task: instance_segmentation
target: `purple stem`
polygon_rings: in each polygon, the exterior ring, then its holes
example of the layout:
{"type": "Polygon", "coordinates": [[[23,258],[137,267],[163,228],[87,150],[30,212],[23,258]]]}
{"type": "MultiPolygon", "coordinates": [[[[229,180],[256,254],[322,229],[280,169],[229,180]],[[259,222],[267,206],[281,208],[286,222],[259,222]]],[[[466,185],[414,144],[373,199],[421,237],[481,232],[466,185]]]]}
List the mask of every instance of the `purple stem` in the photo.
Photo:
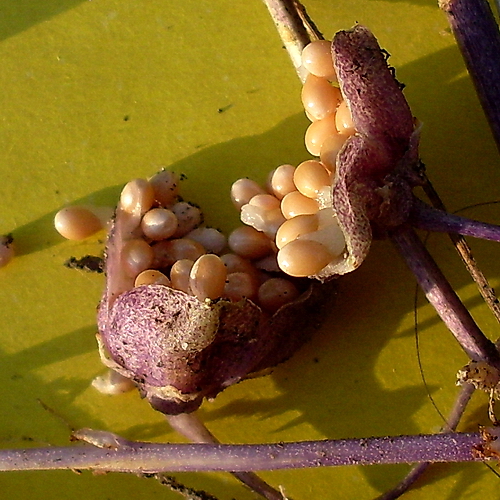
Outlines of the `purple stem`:
{"type": "MultiPolygon", "coordinates": [[[[217,439],[198,418],[196,412],[167,416],[168,423],[180,434],[196,443],[203,443],[220,444],[217,439]]],[[[281,493],[272,487],[252,472],[245,471],[243,472],[231,472],[235,477],[250,488],[261,495],[268,500],[286,500],[281,493]]]]}
{"type": "Polygon", "coordinates": [[[139,473],[204,471],[246,471],[286,469],[313,467],[407,463],[423,461],[436,462],[465,462],[482,460],[475,451],[484,444],[479,433],[450,433],[443,434],[316,441],[270,444],[245,445],[201,444],[158,444],[121,440],[118,449],[102,449],[90,445],[7,450],[0,450],[0,471],[72,469],[88,469],[105,471],[139,473]]]}
{"type": "Polygon", "coordinates": [[[439,0],[440,7],[446,14],[474,84],[483,109],[488,120],[498,148],[500,151],[500,36],[499,29],[487,0],[439,0]]]}
{"type": "Polygon", "coordinates": [[[467,309],[462,303],[425,247],[412,228],[408,226],[401,226],[391,234],[392,241],[398,249],[416,278],[427,298],[469,357],[473,360],[482,360],[500,370],[500,355],[492,341],[486,338],[475,322],[467,309]]]}
{"type": "Polygon", "coordinates": [[[471,236],[477,238],[500,242],[500,226],[481,222],[456,215],[450,214],[444,211],[434,208],[415,198],[410,216],[409,222],[415,227],[422,230],[460,234],[466,236],[471,236]]]}

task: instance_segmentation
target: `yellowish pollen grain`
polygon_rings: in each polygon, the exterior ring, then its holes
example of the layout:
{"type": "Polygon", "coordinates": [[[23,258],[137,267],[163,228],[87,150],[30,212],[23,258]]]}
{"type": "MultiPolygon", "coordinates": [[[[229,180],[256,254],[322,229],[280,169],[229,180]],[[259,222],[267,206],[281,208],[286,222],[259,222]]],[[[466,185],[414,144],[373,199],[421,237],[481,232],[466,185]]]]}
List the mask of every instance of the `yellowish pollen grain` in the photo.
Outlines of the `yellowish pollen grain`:
{"type": "Polygon", "coordinates": [[[294,175],[294,182],[299,192],[305,196],[312,198],[316,198],[320,190],[325,186],[331,184],[331,179],[329,174],[323,165],[319,162],[315,160],[309,160],[301,163],[296,169],[294,175]]]}
{"type": "Polygon", "coordinates": [[[264,189],[256,182],[250,179],[242,178],[234,182],[231,188],[231,198],[234,205],[239,209],[244,205],[248,203],[255,196],[259,194],[265,194],[264,189]]]}
{"type": "Polygon", "coordinates": [[[214,300],[220,297],[223,293],[226,280],[226,268],[220,257],[213,254],[206,254],[197,259],[190,272],[189,284],[192,292],[199,300],[211,299],[214,300]]]}
{"type": "Polygon", "coordinates": [[[353,135],[355,132],[355,128],[351,113],[349,109],[345,100],[338,106],[337,112],[335,116],[336,122],[336,127],[339,133],[346,135],[353,135]]]}
{"type": "Polygon", "coordinates": [[[272,175],[270,182],[272,190],[274,194],[277,198],[281,200],[285,195],[296,190],[293,180],[293,175],[295,170],[294,166],[288,164],[284,164],[275,169],[272,175]]]}
{"type": "Polygon", "coordinates": [[[71,206],[62,209],[55,215],[54,224],[57,231],[65,238],[71,240],[81,240],[90,236],[103,228],[101,220],[90,210],[84,207],[78,206],[71,206]]]}
{"type": "Polygon", "coordinates": [[[311,215],[299,215],[285,221],[279,229],[276,236],[276,246],[280,249],[301,235],[313,232],[318,229],[318,218],[316,214],[311,215]]]}
{"type": "Polygon", "coordinates": [[[258,290],[258,281],[255,275],[242,272],[234,272],[227,275],[223,295],[226,298],[234,302],[237,302],[245,298],[252,300],[256,298],[258,290]]]}
{"type": "Polygon", "coordinates": [[[310,124],[305,133],[305,145],[310,154],[314,156],[319,156],[323,144],[329,136],[338,133],[336,122],[336,114],[332,114],[321,120],[316,121],[310,124]]]}
{"type": "Polygon", "coordinates": [[[154,253],[153,268],[159,269],[168,267],[174,264],[176,261],[184,259],[189,259],[194,261],[207,252],[205,248],[199,243],[193,240],[186,238],[178,238],[180,239],[164,240],[152,245],[152,248],[154,253]]]}
{"type": "Polygon", "coordinates": [[[322,269],[332,260],[332,256],[326,247],[321,243],[314,241],[296,239],[283,247],[278,253],[278,264],[283,271],[291,276],[300,277],[305,277],[315,275],[322,269]]]}
{"type": "Polygon", "coordinates": [[[299,215],[310,214],[316,214],[319,208],[318,203],[313,199],[305,196],[297,191],[290,193],[284,197],[281,203],[281,209],[285,218],[290,219],[299,215]]]}
{"type": "Polygon", "coordinates": [[[191,294],[191,291],[189,286],[190,280],[190,272],[194,264],[194,261],[189,259],[182,259],[175,262],[172,266],[170,272],[170,279],[172,288],[191,294]]]}
{"type": "Polygon", "coordinates": [[[340,89],[331,85],[325,78],[321,78],[309,73],[303,87],[301,95],[303,105],[306,112],[315,120],[320,120],[335,112],[342,99],[340,89]]]}
{"type": "Polygon", "coordinates": [[[343,147],[348,137],[348,136],[343,134],[337,133],[338,134],[333,134],[327,137],[323,144],[321,148],[320,157],[321,161],[329,171],[333,174],[336,170],[336,165],[337,157],[340,151],[343,147]]]}
{"type": "Polygon", "coordinates": [[[134,285],[136,287],[143,285],[159,284],[171,287],[170,281],[166,275],[157,270],[149,269],[142,272],[137,276],[135,280],[134,285]]]}
{"type": "Polygon", "coordinates": [[[178,220],[176,215],[171,210],[163,208],[154,208],[145,213],[141,222],[141,228],[145,236],[150,239],[159,241],[170,237],[177,231],[178,225],[178,220]]]}
{"type": "Polygon", "coordinates": [[[173,205],[178,197],[179,193],[179,176],[175,173],[168,170],[162,170],[149,179],[154,191],[154,197],[156,202],[162,207],[169,207],[173,205]]]}
{"type": "Polygon", "coordinates": [[[268,254],[271,250],[271,244],[269,238],[263,233],[256,230],[252,227],[247,226],[243,226],[234,230],[230,235],[228,239],[228,243],[231,250],[235,253],[245,258],[252,260],[261,258],[268,254]]]}
{"type": "Polygon", "coordinates": [[[311,73],[317,76],[326,78],[330,80],[336,80],[336,75],[333,64],[331,49],[331,41],[319,40],[311,43],[305,47],[302,53],[302,65],[311,73]]]}
{"type": "Polygon", "coordinates": [[[122,252],[122,263],[128,275],[132,277],[135,277],[143,271],[150,268],[153,260],[153,251],[146,241],[139,239],[132,240],[129,240],[124,246],[122,252]]]}
{"type": "Polygon", "coordinates": [[[258,301],[260,306],[265,310],[272,313],[278,310],[282,306],[295,300],[300,296],[300,292],[294,284],[290,280],[282,278],[270,278],[259,287],[258,294],[258,301]]]}
{"type": "Polygon", "coordinates": [[[154,200],[154,191],[152,186],[146,179],[134,179],[126,184],[121,192],[120,201],[120,208],[129,214],[138,215],[142,215],[148,211],[152,207],[154,200]]]}

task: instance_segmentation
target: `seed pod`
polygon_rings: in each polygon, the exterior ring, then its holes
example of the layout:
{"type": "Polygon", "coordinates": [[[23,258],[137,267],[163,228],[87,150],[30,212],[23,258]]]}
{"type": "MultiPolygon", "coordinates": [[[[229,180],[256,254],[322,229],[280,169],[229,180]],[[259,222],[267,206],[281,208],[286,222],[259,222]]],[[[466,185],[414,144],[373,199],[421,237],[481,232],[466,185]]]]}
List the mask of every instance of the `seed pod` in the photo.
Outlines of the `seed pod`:
{"type": "MultiPolygon", "coordinates": [[[[212,398],[227,387],[285,360],[309,338],[310,332],[308,326],[317,322],[312,318],[321,311],[320,304],[331,294],[318,291],[325,286],[318,283],[311,285],[302,280],[293,280],[300,296],[272,313],[262,311],[256,303],[244,297],[236,302],[223,298],[211,299],[202,294],[201,299],[182,291],[157,283],[134,286],[134,281],[123,266],[123,253],[130,241],[140,237],[139,230],[129,230],[136,226],[134,216],[118,205],[114,225],[109,234],[106,252],[106,288],[99,307],[98,320],[98,340],[103,363],[134,383],[155,409],[167,414],[177,414],[196,410],[204,398],[212,398]]],[[[216,259],[223,266],[221,258],[211,255],[204,259],[216,259]]]]}

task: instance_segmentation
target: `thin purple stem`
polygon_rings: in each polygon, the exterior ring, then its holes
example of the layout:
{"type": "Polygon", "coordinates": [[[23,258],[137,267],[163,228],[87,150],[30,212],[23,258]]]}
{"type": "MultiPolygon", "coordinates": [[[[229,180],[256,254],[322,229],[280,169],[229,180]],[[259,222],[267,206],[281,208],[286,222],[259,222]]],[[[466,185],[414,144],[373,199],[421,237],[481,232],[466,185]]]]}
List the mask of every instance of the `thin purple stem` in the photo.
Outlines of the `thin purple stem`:
{"type": "Polygon", "coordinates": [[[121,440],[118,448],[102,449],[90,445],[9,450],[0,450],[0,471],[74,469],[87,469],[118,472],[141,473],[203,471],[248,471],[287,469],[312,467],[408,463],[421,461],[438,462],[466,462],[482,460],[475,451],[484,444],[479,433],[450,433],[443,434],[316,441],[270,444],[245,445],[201,444],[158,444],[121,440]]]}
{"type": "Polygon", "coordinates": [[[484,112],[488,120],[499,151],[500,149],[500,33],[492,11],[487,0],[439,0],[440,7],[446,14],[474,84],[484,112]]]}
{"type": "Polygon", "coordinates": [[[456,215],[450,214],[444,211],[434,208],[415,198],[410,216],[410,223],[415,227],[422,230],[460,234],[466,236],[471,236],[477,238],[500,242],[500,226],[495,225],[482,222],[456,215]]]}
{"type": "Polygon", "coordinates": [[[474,360],[483,360],[500,371],[500,356],[493,342],[486,338],[473,319],[469,312],[460,300],[451,286],[413,229],[408,226],[401,226],[391,234],[392,241],[398,249],[416,278],[427,298],[469,357],[474,360]]]}

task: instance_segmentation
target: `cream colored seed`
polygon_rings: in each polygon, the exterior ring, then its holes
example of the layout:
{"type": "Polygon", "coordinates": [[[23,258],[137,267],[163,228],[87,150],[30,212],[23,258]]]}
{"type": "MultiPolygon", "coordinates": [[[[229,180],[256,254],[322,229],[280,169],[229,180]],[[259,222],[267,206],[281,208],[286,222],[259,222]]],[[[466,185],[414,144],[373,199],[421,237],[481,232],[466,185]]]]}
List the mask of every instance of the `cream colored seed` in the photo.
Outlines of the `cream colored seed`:
{"type": "Polygon", "coordinates": [[[331,179],[329,174],[323,165],[319,162],[315,160],[309,160],[299,164],[294,173],[294,182],[299,192],[305,196],[312,198],[316,198],[320,190],[326,185],[331,185],[331,179]]]}
{"type": "Polygon", "coordinates": [[[227,239],[221,232],[214,228],[201,227],[203,228],[197,228],[192,231],[185,236],[199,243],[209,252],[213,253],[218,254],[226,247],[227,243],[227,239]]]}
{"type": "Polygon", "coordinates": [[[223,293],[226,280],[226,268],[219,256],[212,254],[206,254],[197,259],[190,272],[190,278],[189,283],[192,294],[202,301],[208,298],[214,300],[220,297],[223,293]]]}
{"type": "Polygon", "coordinates": [[[157,270],[149,269],[142,272],[137,276],[135,280],[134,285],[136,287],[143,285],[159,284],[171,287],[170,281],[166,275],[157,270]]]}
{"type": "Polygon", "coordinates": [[[145,236],[150,239],[158,241],[169,238],[177,231],[178,225],[178,220],[176,215],[171,210],[163,208],[154,208],[145,213],[141,222],[141,228],[145,236]]]}
{"type": "Polygon", "coordinates": [[[327,248],[321,243],[314,241],[296,239],[285,246],[278,252],[278,263],[281,269],[290,276],[301,277],[311,276],[316,274],[328,264],[333,259],[327,248]]]}
{"type": "Polygon", "coordinates": [[[336,122],[336,127],[339,133],[346,135],[352,135],[356,132],[355,128],[350,111],[345,100],[338,106],[337,112],[335,116],[336,122]]]}
{"type": "Polygon", "coordinates": [[[336,114],[333,114],[326,117],[325,119],[316,121],[310,124],[305,133],[305,145],[310,154],[314,156],[319,156],[323,144],[329,136],[338,133],[336,122],[336,114]]]}
{"type": "Polygon", "coordinates": [[[221,259],[225,265],[227,270],[228,275],[232,273],[241,272],[251,274],[255,274],[256,270],[250,260],[244,258],[239,255],[232,253],[221,255],[221,259]]]}
{"type": "Polygon", "coordinates": [[[316,214],[311,215],[299,215],[285,221],[279,229],[276,235],[276,244],[279,250],[280,249],[301,235],[313,232],[318,229],[318,218],[316,214]]]}
{"type": "Polygon", "coordinates": [[[265,310],[272,313],[278,310],[282,306],[295,300],[300,296],[300,293],[296,286],[289,280],[282,278],[271,278],[263,283],[259,288],[258,293],[258,301],[260,306],[265,310]]]}
{"type": "Polygon", "coordinates": [[[200,225],[203,221],[203,216],[201,211],[198,207],[186,202],[177,202],[171,209],[176,216],[178,221],[178,227],[174,234],[174,237],[179,238],[184,236],[200,225]]]}
{"type": "Polygon", "coordinates": [[[161,241],[153,245],[152,248],[154,253],[153,268],[159,269],[171,266],[178,260],[189,259],[194,261],[202,255],[206,253],[205,248],[199,243],[193,240],[186,238],[178,238],[180,239],[167,240],[161,241]]]}
{"type": "Polygon", "coordinates": [[[275,169],[272,175],[270,184],[274,194],[278,199],[282,199],[287,194],[296,190],[296,188],[293,182],[293,175],[295,170],[294,166],[288,164],[284,164],[275,169]]]}
{"type": "Polygon", "coordinates": [[[265,194],[265,192],[261,186],[256,182],[250,179],[245,178],[241,178],[234,182],[231,188],[231,198],[233,203],[237,209],[241,209],[242,206],[248,203],[255,196],[259,194],[265,194]]]}
{"type": "Polygon", "coordinates": [[[13,240],[10,235],[0,236],[0,267],[4,267],[13,259],[14,255],[13,240]]]}
{"type": "Polygon", "coordinates": [[[337,79],[333,64],[331,49],[331,41],[319,40],[311,43],[305,47],[302,53],[302,65],[311,73],[317,76],[326,78],[333,81],[337,79]]]}
{"type": "Polygon", "coordinates": [[[336,170],[336,163],[337,157],[340,151],[343,147],[348,136],[343,134],[338,133],[328,136],[327,138],[323,143],[320,153],[320,160],[333,175],[336,170]]]}
{"type": "Polygon", "coordinates": [[[281,203],[281,209],[285,218],[290,219],[299,215],[308,214],[315,214],[319,208],[318,203],[313,199],[307,197],[295,190],[294,192],[290,193],[284,197],[281,203]]]}
{"type": "Polygon", "coordinates": [[[223,296],[233,302],[237,302],[245,298],[252,300],[256,298],[258,290],[258,281],[255,275],[242,272],[235,272],[227,275],[224,289],[223,296]]]}
{"type": "Polygon", "coordinates": [[[190,272],[194,264],[194,261],[189,259],[182,259],[175,262],[172,266],[170,272],[170,279],[172,288],[191,294],[191,291],[189,286],[190,280],[190,272]]]}
{"type": "Polygon", "coordinates": [[[264,234],[256,230],[252,227],[246,226],[238,228],[231,233],[228,239],[228,243],[231,250],[242,257],[254,260],[261,258],[268,254],[271,250],[271,244],[269,238],[264,234]]]}
{"type": "Polygon", "coordinates": [[[334,113],[342,100],[342,96],[339,88],[331,85],[325,78],[321,78],[309,73],[302,89],[301,97],[303,105],[307,114],[315,120],[320,120],[333,113],[334,113]]]}
{"type": "Polygon", "coordinates": [[[251,198],[248,204],[261,208],[265,210],[272,210],[280,207],[280,201],[274,196],[270,194],[259,194],[251,198]]]}
{"type": "Polygon", "coordinates": [[[143,271],[150,268],[153,261],[153,250],[146,241],[139,239],[136,239],[130,240],[124,245],[122,252],[122,263],[128,275],[132,277],[135,277],[143,271]]]}
{"type": "Polygon", "coordinates": [[[57,231],[65,238],[71,240],[81,240],[90,236],[103,228],[101,220],[90,210],[84,207],[78,206],[71,206],[62,209],[56,213],[54,220],[54,224],[57,231]]]}
{"type": "Polygon", "coordinates": [[[150,209],[154,201],[154,191],[152,186],[146,179],[134,179],[126,184],[121,192],[120,201],[120,208],[129,214],[138,215],[142,215],[150,209]]]}
{"type": "Polygon", "coordinates": [[[252,227],[260,232],[264,232],[268,238],[274,239],[276,232],[280,226],[285,220],[279,207],[271,210],[267,210],[251,204],[247,204],[242,207],[240,217],[241,221],[245,224],[252,227]]]}
{"type": "Polygon", "coordinates": [[[175,173],[168,170],[163,170],[152,177],[149,181],[153,187],[155,200],[161,207],[169,207],[173,205],[178,197],[179,191],[179,176],[175,173]]]}

